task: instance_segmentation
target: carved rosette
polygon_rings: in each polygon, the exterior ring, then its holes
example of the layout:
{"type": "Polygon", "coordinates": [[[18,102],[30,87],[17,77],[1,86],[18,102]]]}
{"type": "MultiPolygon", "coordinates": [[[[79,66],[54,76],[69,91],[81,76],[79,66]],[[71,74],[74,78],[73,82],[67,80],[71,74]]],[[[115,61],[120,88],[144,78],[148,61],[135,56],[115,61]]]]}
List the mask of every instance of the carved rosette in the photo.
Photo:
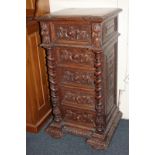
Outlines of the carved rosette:
{"type": "Polygon", "coordinates": [[[47,52],[47,61],[48,71],[49,81],[51,93],[50,92],[53,109],[54,119],[55,122],[60,122],[61,120],[61,114],[58,104],[59,101],[58,100],[57,90],[56,77],[56,73],[55,69],[56,65],[55,60],[53,56],[53,53],[51,49],[48,49],[47,52]]]}
{"type": "Polygon", "coordinates": [[[49,24],[45,22],[40,22],[41,29],[42,43],[47,44],[51,43],[50,42],[50,37],[49,28],[49,24]]]}
{"type": "Polygon", "coordinates": [[[100,50],[96,51],[95,52],[95,69],[96,67],[95,75],[96,79],[95,80],[95,84],[96,100],[95,108],[96,110],[96,128],[97,132],[103,132],[104,130],[104,112],[103,97],[103,91],[102,86],[103,88],[102,75],[102,70],[101,57],[102,51],[100,50]]]}
{"type": "Polygon", "coordinates": [[[96,23],[92,25],[92,41],[93,47],[98,48],[100,48],[102,45],[102,25],[100,23],[96,23]]]}

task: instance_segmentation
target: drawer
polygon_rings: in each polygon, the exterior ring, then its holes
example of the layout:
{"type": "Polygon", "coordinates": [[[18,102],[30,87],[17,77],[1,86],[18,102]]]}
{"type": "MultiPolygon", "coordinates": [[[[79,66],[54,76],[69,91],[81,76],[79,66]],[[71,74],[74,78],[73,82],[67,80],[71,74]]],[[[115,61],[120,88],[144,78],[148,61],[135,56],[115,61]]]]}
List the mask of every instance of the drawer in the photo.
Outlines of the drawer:
{"type": "Polygon", "coordinates": [[[61,104],[64,105],[71,107],[73,107],[83,109],[94,111],[95,111],[95,91],[88,90],[79,88],[79,89],[75,87],[68,87],[70,86],[63,87],[62,85],[61,90],[61,104]]]}
{"type": "MultiPolygon", "coordinates": [[[[65,45],[66,46],[72,46],[72,47],[76,45],[87,46],[92,46],[93,42],[94,42],[92,37],[93,37],[92,31],[93,27],[93,23],[87,22],[82,22],[60,21],[53,21],[51,22],[41,22],[41,26],[42,42],[47,44],[52,43],[55,45],[61,46],[65,45]]],[[[95,31],[95,39],[101,39],[103,43],[116,32],[118,31],[118,21],[117,17],[114,17],[102,23],[102,29],[100,33],[101,33],[101,38],[99,34],[98,35],[98,30],[95,31]]]]}
{"type": "Polygon", "coordinates": [[[82,68],[78,67],[79,68],[65,67],[58,67],[57,70],[57,74],[59,78],[58,81],[59,79],[58,83],[62,86],[62,85],[66,85],[73,86],[81,88],[89,88],[87,89],[92,88],[90,89],[95,88],[94,80],[95,78],[94,71],[92,70],[86,70],[82,68]]]}
{"type": "Polygon", "coordinates": [[[81,110],[65,106],[62,106],[62,114],[65,122],[68,122],[77,124],[85,126],[88,126],[95,127],[95,111],[94,113],[89,111],[81,110]]]}
{"type": "Polygon", "coordinates": [[[67,65],[65,66],[69,65],[69,66],[71,65],[76,67],[77,66],[85,67],[89,67],[93,68],[94,66],[94,54],[92,50],[88,49],[77,48],[65,47],[56,47],[55,50],[56,56],[57,61],[60,66],[63,65],[61,66],[67,65]]]}
{"type": "Polygon", "coordinates": [[[90,45],[91,43],[91,25],[87,24],[89,23],[84,23],[82,24],[78,22],[79,23],[74,23],[70,22],[66,21],[68,22],[53,22],[49,25],[51,25],[52,41],[53,43],[60,44],[64,44],[81,45],[90,45]]]}

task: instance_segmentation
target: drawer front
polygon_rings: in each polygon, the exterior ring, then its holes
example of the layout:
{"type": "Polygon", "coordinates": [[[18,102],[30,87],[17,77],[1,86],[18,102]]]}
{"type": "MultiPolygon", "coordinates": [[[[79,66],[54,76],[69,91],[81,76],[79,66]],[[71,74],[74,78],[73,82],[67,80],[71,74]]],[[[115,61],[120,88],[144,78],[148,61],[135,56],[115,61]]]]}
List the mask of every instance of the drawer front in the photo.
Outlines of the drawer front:
{"type": "Polygon", "coordinates": [[[59,67],[57,70],[57,74],[59,78],[59,84],[64,85],[68,85],[77,87],[88,88],[95,88],[94,81],[94,71],[90,70],[90,71],[82,69],[77,68],[73,68],[59,67]]]}
{"type": "Polygon", "coordinates": [[[95,92],[93,91],[87,90],[80,88],[82,89],[78,89],[75,87],[70,87],[66,86],[68,87],[61,87],[61,91],[62,97],[61,104],[64,105],[71,107],[79,108],[88,110],[95,111],[95,92]]]}
{"type": "Polygon", "coordinates": [[[95,113],[93,113],[89,111],[81,110],[72,108],[65,106],[62,107],[62,111],[63,117],[65,122],[68,122],[81,125],[86,126],[96,127],[95,126],[95,113]]]}
{"type": "Polygon", "coordinates": [[[93,68],[94,66],[94,54],[92,50],[88,49],[75,48],[67,47],[60,47],[62,48],[56,47],[58,48],[55,48],[57,60],[58,64],[63,66],[65,65],[69,65],[69,66],[71,65],[76,67],[78,66],[85,67],[89,67],[93,68]]]}
{"type": "Polygon", "coordinates": [[[90,45],[91,43],[91,25],[84,23],[83,24],[79,23],[60,22],[53,22],[52,21],[51,26],[52,32],[51,30],[52,36],[52,41],[55,43],[60,44],[64,44],[81,45],[79,44],[86,45],[90,45]]]}

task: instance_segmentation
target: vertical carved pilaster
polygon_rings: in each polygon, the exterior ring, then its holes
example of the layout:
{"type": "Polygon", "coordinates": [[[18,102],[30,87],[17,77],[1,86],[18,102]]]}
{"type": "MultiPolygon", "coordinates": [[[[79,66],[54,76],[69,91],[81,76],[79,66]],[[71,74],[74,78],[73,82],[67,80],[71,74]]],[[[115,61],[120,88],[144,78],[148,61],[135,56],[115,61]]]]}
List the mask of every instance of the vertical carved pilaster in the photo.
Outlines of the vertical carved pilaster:
{"type": "Polygon", "coordinates": [[[49,28],[49,24],[45,22],[40,22],[41,31],[42,41],[43,44],[49,44],[50,42],[50,35],[49,28]]]}
{"type": "Polygon", "coordinates": [[[58,104],[59,101],[58,100],[57,90],[56,77],[56,73],[55,69],[56,65],[52,50],[53,49],[47,49],[47,59],[48,73],[49,79],[50,91],[52,92],[50,92],[52,103],[53,108],[54,120],[56,122],[60,122],[62,118],[61,119],[61,114],[58,104]]]}
{"type": "Polygon", "coordinates": [[[98,48],[100,48],[102,45],[102,25],[100,23],[96,23],[92,25],[92,43],[93,47],[98,48]]]}

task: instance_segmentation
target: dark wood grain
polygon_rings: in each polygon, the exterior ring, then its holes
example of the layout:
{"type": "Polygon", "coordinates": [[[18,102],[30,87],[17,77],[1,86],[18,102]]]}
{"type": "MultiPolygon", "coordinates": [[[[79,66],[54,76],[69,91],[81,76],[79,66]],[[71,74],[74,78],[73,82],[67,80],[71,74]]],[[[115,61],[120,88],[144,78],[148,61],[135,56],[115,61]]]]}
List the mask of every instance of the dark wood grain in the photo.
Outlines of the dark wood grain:
{"type": "Polygon", "coordinates": [[[122,114],[117,106],[117,45],[119,33],[117,27],[118,14],[122,9],[67,9],[69,10],[64,10],[36,18],[40,21],[42,41],[41,46],[45,48],[47,52],[47,61],[49,81],[50,82],[51,96],[53,108],[54,121],[49,126],[46,130],[53,137],[58,138],[62,137],[64,133],[68,133],[86,137],[86,142],[94,148],[99,149],[106,149],[122,114]]]}

